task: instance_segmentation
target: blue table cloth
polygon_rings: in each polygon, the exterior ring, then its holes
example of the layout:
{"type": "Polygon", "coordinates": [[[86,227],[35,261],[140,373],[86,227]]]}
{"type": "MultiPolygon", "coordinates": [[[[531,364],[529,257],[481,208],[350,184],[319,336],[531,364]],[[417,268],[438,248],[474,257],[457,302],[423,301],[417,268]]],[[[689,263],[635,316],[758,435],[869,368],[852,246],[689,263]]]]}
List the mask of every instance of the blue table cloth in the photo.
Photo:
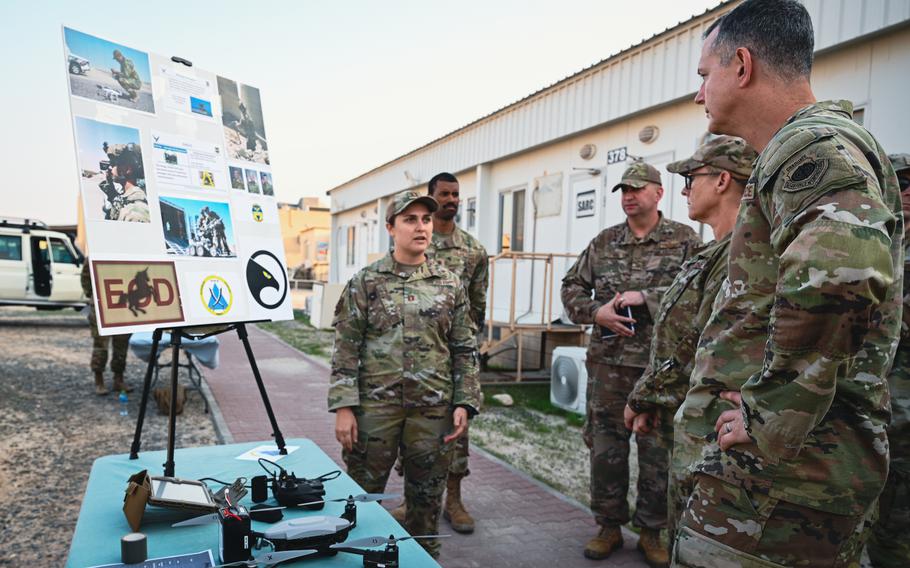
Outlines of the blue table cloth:
{"type": "MultiPolygon", "coordinates": [[[[162,475],[166,451],[142,452],[137,460],[130,460],[128,454],[112,455],[97,459],[93,464],[69,553],[67,567],[78,568],[120,562],[120,538],[131,531],[122,508],[128,477],[146,468],[151,476],[162,475]]],[[[148,506],[139,531],[147,535],[148,558],[196,552],[210,548],[218,562],[218,539],[220,527],[216,524],[178,528],[172,528],[170,524],[196,515],[148,506]]],[[[270,442],[260,442],[182,449],[175,450],[175,476],[184,479],[211,477],[230,482],[239,477],[251,478],[265,473],[257,462],[235,459],[242,453],[270,442]]],[[[339,468],[321,449],[308,439],[289,439],[286,445],[300,448],[276,462],[299,477],[313,478],[339,468]]],[[[348,540],[372,536],[406,536],[407,532],[377,503],[357,503],[357,527],[351,531],[348,540]]],[[[399,544],[401,567],[406,568],[438,567],[437,563],[412,539],[399,544]]],[[[335,556],[300,560],[282,565],[306,567],[362,567],[362,556],[340,553],[335,556]]],[[[325,482],[326,498],[342,498],[363,493],[362,489],[343,472],[337,479],[325,482]]],[[[321,515],[341,516],[345,503],[327,503],[321,511],[311,511],[286,509],[284,518],[321,515]]],[[[254,530],[264,530],[269,524],[253,521],[254,530]]],[[[249,494],[240,502],[249,508],[253,505],[249,494]]],[[[270,493],[266,504],[277,505],[270,493]]],[[[213,491],[220,487],[210,483],[213,491]]]]}

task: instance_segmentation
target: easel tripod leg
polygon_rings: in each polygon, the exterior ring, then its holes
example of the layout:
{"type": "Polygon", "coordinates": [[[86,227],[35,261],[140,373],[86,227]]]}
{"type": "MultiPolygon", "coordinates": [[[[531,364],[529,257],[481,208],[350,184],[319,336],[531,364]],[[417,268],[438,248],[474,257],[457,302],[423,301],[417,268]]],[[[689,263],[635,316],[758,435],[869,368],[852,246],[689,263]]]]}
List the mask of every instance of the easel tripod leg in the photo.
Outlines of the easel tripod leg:
{"type": "Polygon", "coordinates": [[[248,334],[245,325],[241,323],[236,326],[238,336],[243,344],[262,399],[270,422],[273,430],[273,435],[280,454],[286,455],[287,451],[285,445],[285,441],[278,425],[265,388],[256,362],[248,339],[248,334]]]}
{"type": "Polygon", "coordinates": [[[174,477],[174,468],[175,464],[174,460],[176,419],[176,408],[179,366],[179,356],[181,340],[181,331],[174,329],[171,333],[172,358],[171,367],[171,398],[169,414],[167,454],[167,459],[164,464],[164,477],[174,477]]]}
{"type": "Polygon", "coordinates": [[[155,329],[153,333],[153,337],[150,355],[144,380],[141,400],[134,437],[131,447],[130,454],[130,459],[138,459],[138,454],[140,446],[141,435],[150,391],[151,382],[153,371],[157,364],[158,348],[162,333],[162,329],[155,329]]]}

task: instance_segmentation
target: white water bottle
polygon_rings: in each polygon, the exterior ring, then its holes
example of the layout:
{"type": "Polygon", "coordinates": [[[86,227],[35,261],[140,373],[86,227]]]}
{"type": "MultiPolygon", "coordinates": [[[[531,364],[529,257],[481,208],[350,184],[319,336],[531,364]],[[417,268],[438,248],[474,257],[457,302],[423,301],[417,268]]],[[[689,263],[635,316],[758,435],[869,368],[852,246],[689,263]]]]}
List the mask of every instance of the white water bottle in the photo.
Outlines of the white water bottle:
{"type": "Polygon", "coordinates": [[[126,391],[121,391],[118,398],[120,408],[119,412],[120,416],[128,416],[128,397],[126,391]]]}

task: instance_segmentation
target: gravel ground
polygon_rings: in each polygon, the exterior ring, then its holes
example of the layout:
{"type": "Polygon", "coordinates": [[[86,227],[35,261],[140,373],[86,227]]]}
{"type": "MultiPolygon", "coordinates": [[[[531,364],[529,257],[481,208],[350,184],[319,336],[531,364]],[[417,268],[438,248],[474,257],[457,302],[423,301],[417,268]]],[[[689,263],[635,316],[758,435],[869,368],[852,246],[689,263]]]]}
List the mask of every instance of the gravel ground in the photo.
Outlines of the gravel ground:
{"type": "MultiPolygon", "coordinates": [[[[587,506],[590,504],[590,481],[589,452],[582,439],[581,428],[568,424],[564,418],[521,407],[499,407],[489,405],[472,421],[470,433],[471,442],[479,446],[520,470],[587,506]]],[[[637,492],[636,484],[638,475],[637,447],[632,442],[630,452],[630,482],[629,501],[633,511],[637,492]]]]}
{"type": "MultiPolygon", "coordinates": [[[[86,319],[73,311],[42,312],[21,308],[0,308],[0,477],[0,565],[62,566],[65,562],[92,462],[100,456],[129,452],[146,364],[129,355],[126,380],[135,390],[130,396],[128,417],[121,417],[116,395],[100,397],[94,394],[89,362],[92,342],[86,319]],[[31,537],[37,534],[52,535],[34,542],[31,537]]],[[[192,392],[177,423],[177,447],[218,444],[210,414],[205,414],[199,396],[192,392]]],[[[150,402],[143,431],[142,451],[165,449],[167,434],[167,417],[158,414],[154,401],[150,402]]]]}

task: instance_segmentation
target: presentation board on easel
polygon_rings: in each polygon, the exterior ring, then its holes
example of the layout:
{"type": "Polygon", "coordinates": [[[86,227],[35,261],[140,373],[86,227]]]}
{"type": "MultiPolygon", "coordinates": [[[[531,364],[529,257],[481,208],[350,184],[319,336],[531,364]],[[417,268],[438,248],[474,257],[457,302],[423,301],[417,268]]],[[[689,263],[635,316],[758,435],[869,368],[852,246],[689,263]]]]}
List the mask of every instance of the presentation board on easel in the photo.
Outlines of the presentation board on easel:
{"type": "Polygon", "coordinates": [[[177,61],[64,27],[63,37],[78,168],[97,319],[102,335],[178,327],[249,321],[291,319],[293,315],[260,93],[256,88],[177,61]]]}

